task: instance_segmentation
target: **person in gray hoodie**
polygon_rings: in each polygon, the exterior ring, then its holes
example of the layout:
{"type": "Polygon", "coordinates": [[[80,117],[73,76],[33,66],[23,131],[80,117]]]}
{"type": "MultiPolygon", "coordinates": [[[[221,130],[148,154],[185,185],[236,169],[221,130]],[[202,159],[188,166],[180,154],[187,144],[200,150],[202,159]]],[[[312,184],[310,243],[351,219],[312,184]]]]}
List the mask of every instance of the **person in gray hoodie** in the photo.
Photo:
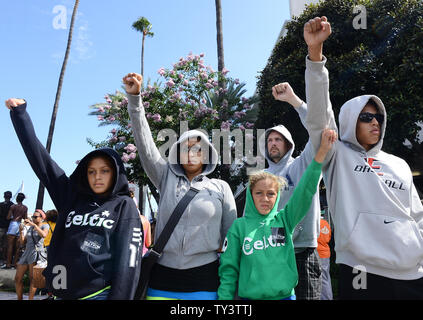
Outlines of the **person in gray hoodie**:
{"type": "MultiPolygon", "coordinates": [[[[310,209],[294,230],[293,239],[295,250],[297,266],[299,277],[298,284],[295,289],[297,300],[320,300],[322,282],[321,275],[321,266],[316,249],[320,228],[320,203],[318,191],[313,197],[310,209]]],[[[287,182],[285,189],[281,196],[279,204],[279,211],[284,207],[292,195],[304,172],[315,156],[315,149],[309,140],[300,156],[293,158],[295,146],[292,136],[288,129],[284,125],[279,125],[266,130],[265,136],[266,142],[264,153],[269,166],[266,171],[284,178],[287,182]]],[[[285,101],[291,104],[298,113],[303,124],[307,129],[304,121],[307,113],[307,106],[294,92],[289,83],[285,83],[276,84],[272,89],[272,93],[275,99],[281,101],[285,101]]]]}
{"type": "MultiPolygon", "coordinates": [[[[334,221],[336,261],[340,266],[339,277],[339,299],[423,299],[423,207],[417,193],[410,168],[404,160],[381,150],[386,129],[387,116],[384,104],[380,98],[374,95],[362,95],[349,100],[342,106],[339,116],[339,140],[334,145],[323,164],[323,178],[326,186],[329,209],[334,221]]],[[[323,55],[323,43],[331,33],[331,27],[326,17],[317,17],[307,22],[304,27],[304,38],[308,46],[309,53],[306,59],[306,96],[308,104],[308,111],[306,119],[313,145],[318,144],[319,132],[324,126],[337,130],[329,94],[329,76],[325,64],[327,60],[323,55]]]]}
{"type": "Polygon", "coordinates": [[[198,130],[191,130],[183,133],[177,142],[170,147],[168,162],[164,159],[155,144],[146,117],[140,94],[142,75],[131,73],[124,77],[123,81],[128,98],[128,110],[137,147],[143,168],[151,181],[160,192],[155,237],[156,241],[177,204],[190,188],[194,187],[200,191],[188,205],[167,243],[160,258],[152,271],[146,299],[217,299],[217,290],[219,285],[218,270],[218,252],[222,245],[228,230],[236,218],[236,205],[231,189],[227,182],[217,179],[211,179],[206,176],[213,172],[216,167],[218,159],[218,154],[206,135],[198,130]]]}

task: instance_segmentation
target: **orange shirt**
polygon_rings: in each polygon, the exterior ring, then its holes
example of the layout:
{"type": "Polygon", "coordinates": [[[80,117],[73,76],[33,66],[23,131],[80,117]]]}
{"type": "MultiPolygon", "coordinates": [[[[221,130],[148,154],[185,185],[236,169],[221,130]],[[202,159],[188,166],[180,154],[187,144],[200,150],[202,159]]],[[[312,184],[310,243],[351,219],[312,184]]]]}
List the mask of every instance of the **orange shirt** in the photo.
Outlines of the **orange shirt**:
{"type": "Polygon", "coordinates": [[[329,224],[326,220],[322,219],[320,221],[320,233],[318,239],[318,245],[317,250],[320,257],[321,258],[329,258],[330,256],[330,251],[329,242],[331,238],[331,229],[329,224]]]}

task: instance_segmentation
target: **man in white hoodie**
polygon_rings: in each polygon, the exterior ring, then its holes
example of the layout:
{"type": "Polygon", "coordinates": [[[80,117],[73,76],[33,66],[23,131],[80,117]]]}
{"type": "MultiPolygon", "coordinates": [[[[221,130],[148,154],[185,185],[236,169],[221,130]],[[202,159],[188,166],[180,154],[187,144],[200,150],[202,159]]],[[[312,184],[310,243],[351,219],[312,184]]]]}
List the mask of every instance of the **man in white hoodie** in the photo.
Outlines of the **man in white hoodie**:
{"type": "MultiPolygon", "coordinates": [[[[318,191],[316,192],[309,210],[304,218],[296,227],[293,236],[299,280],[295,291],[297,300],[320,300],[322,282],[321,273],[321,266],[316,249],[320,228],[320,204],[318,191]]],[[[286,205],[307,167],[311,162],[315,154],[315,151],[310,141],[306,145],[301,155],[295,158],[292,156],[295,149],[295,144],[291,135],[287,128],[282,124],[266,130],[266,136],[265,156],[269,165],[266,171],[284,178],[287,182],[284,192],[281,193],[279,204],[279,211],[286,205]]],[[[306,128],[305,119],[307,112],[307,105],[300,99],[296,95],[291,87],[288,83],[281,83],[272,87],[272,93],[275,99],[281,101],[285,101],[291,104],[298,113],[301,121],[306,128]]]]}
{"type": "MultiPolygon", "coordinates": [[[[423,299],[423,208],[414,185],[410,168],[404,160],[381,150],[385,133],[387,117],[384,105],[378,97],[373,95],[362,95],[347,101],[341,108],[339,116],[339,139],[328,154],[323,166],[323,178],[326,186],[329,209],[334,222],[336,261],[340,266],[339,281],[339,299],[423,299]]],[[[318,17],[306,23],[304,27],[304,38],[308,46],[309,53],[306,59],[306,95],[308,106],[306,121],[312,142],[316,147],[320,140],[321,124],[326,122],[331,129],[337,129],[329,96],[329,81],[328,72],[325,67],[326,59],[323,55],[323,44],[332,32],[326,17],[318,17]]]]}

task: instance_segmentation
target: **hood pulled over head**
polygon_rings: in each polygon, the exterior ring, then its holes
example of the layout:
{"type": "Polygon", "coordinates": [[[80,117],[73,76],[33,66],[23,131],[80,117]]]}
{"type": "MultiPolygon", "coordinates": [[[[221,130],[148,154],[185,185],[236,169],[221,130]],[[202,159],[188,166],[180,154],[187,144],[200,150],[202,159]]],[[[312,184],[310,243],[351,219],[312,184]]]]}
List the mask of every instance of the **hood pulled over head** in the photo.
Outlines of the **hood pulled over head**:
{"type": "MultiPolygon", "coordinates": [[[[286,153],[279,162],[278,165],[284,166],[286,163],[291,157],[295,149],[295,144],[293,140],[292,136],[288,129],[284,126],[283,125],[279,125],[274,127],[273,127],[266,130],[265,135],[265,139],[264,150],[261,150],[261,153],[264,154],[266,159],[271,167],[275,164],[271,158],[270,158],[267,145],[267,141],[269,134],[273,131],[275,131],[282,135],[289,143],[290,147],[286,153]]],[[[261,149],[263,149],[263,145],[260,145],[261,149]]]]}
{"type": "Polygon", "coordinates": [[[196,138],[201,145],[201,149],[205,158],[203,161],[204,166],[203,167],[202,175],[206,175],[212,173],[215,169],[217,165],[218,159],[218,154],[216,150],[212,144],[209,140],[207,135],[203,132],[199,130],[190,130],[183,133],[180,137],[177,142],[172,145],[169,152],[169,162],[171,170],[178,176],[183,176],[185,173],[184,169],[180,163],[180,157],[181,144],[187,140],[192,138],[196,138]]]}
{"type": "Polygon", "coordinates": [[[77,167],[70,177],[71,182],[76,186],[78,193],[85,195],[94,197],[98,196],[92,190],[89,185],[87,175],[87,168],[90,160],[99,156],[104,156],[108,158],[114,166],[115,173],[114,177],[114,181],[112,183],[112,189],[108,196],[111,197],[118,195],[129,195],[129,191],[128,182],[125,170],[124,165],[119,154],[114,150],[110,148],[102,148],[93,151],[87,154],[79,163],[77,167]]]}
{"type": "Polygon", "coordinates": [[[387,116],[385,107],[381,99],[374,95],[361,95],[363,96],[358,96],[344,103],[340,110],[339,117],[339,132],[340,140],[347,142],[359,149],[363,149],[363,148],[358,141],[356,135],[356,128],[359,115],[364,107],[365,107],[369,100],[373,100],[377,106],[378,112],[384,116],[384,120],[380,128],[380,138],[377,144],[376,144],[368,151],[371,153],[380,151],[382,147],[386,128],[387,116]]]}

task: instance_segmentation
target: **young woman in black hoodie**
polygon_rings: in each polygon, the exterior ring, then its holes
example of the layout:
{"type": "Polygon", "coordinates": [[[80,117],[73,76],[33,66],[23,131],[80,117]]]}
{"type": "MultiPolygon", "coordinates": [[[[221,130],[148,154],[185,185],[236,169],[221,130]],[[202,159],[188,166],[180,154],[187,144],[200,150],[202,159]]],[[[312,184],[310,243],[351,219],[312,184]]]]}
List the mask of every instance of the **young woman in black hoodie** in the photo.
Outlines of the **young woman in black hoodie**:
{"type": "Polygon", "coordinates": [[[52,237],[48,257],[48,265],[44,272],[48,289],[56,296],[61,299],[133,299],[139,277],[141,265],[140,261],[143,236],[141,221],[135,204],[129,196],[128,184],[123,163],[117,152],[109,148],[95,150],[84,157],[70,177],[54,162],[44,147],[36,137],[32,122],[26,110],[26,101],[21,99],[8,99],[6,103],[17,135],[25,153],[34,171],[47,190],[59,213],[55,230],[52,237]]]}

